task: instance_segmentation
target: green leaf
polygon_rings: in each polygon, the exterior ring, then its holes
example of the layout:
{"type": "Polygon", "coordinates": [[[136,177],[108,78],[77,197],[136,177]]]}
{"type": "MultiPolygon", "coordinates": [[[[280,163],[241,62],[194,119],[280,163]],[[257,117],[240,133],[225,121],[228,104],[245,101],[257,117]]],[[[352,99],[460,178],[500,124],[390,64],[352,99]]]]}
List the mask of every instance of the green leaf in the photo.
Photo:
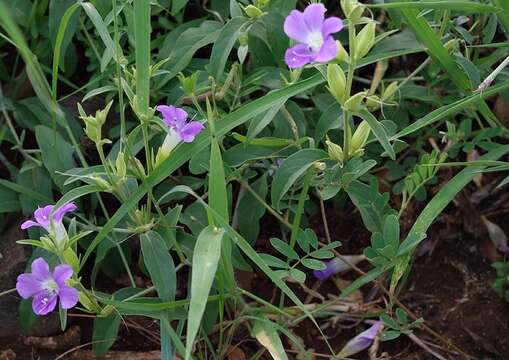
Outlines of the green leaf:
{"type": "MultiPolygon", "coordinates": [[[[108,29],[101,16],[97,10],[91,2],[82,2],[81,5],[84,10],[89,18],[92,22],[106,48],[106,50],[104,58],[101,62],[101,72],[106,67],[113,57],[117,58],[117,48],[114,44],[113,40],[110,35],[108,29]]],[[[138,53],[138,48],[136,48],[136,49],[138,53]]],[[[142,3],[144,0],[141,0],[142,3]]]]}
{"type": "MultiPolygon", "coordinates": [[[[151,43],[150,39],[151,27],[151,21],[150,17],[151,13],[150,0],[138,0],[134,2],[134,17],[135,39],[136,82],[136,94],[138,102],[139,110],[143,115],[148,114],[148,110],[150,99],[150,83],[151,43]]],[[[113,55],[117,53],[112,50],[113,55]]]]}
{"type": "Polygon", "coordinates": [[[396,2],[377,4],[370,4],[367,6],[373,8],[396,9],[416,9],[421,10],[425,9],[442,10],[448,10],[462,12],[470,14],[470,13],[491,12],[498,12],[503,9],[487,4],[480,3],[476,1],[462,0],[449,0],[447,1],[423,1],[419,2],[415,1],[407,2],[396,2]]]}
{"type": "Polygon", "coordinates": [[[326,267],[325,263],[319,260],[311,259],[307,258],[302,260],[302,265],[303,265],[310,269],[315,270],[324,270],[326,267]]]}
{"type": "Polygon", "coordinates": [[[274,325],[271,321],[267,320],[254,320],[253,325],[252,332],[254,336],[260,343],[263,346],[268,350],[274,360],[287,360],[288,358],[284,349],[282,342],[274,325]]]}
{"type": "Polygon", "coordinates": [[[279,203],[282,198],[290,188],[297,180],[303,174],[312,166],[314,162],[326,159],[328,158],[328,154],[322,150],[316,149],[303,149],[289,156],[278,169],[273,179],[271,191],[271,199],[273,206],[277,209],[279,209],[279,203]]]}
{"type": "Polygon", "coordinates": [[[386,245],[391,245],[395,251],[399,248],[400,230],[399,221],[397,216],[393,214],[386,217],[383,231],[383,235],[386,245]]]}
{"type": "Polygon", "coordinates": [[[271,237],[270,242],[275,249],[288,258],[295,260],[298,260],[299,258],[298,254],[290,247],[290,245],[283,241],[277,238],[272,238],[271,237]]]}
{"type": "Polygon", "coordinates": [[[197,50],[216,41],[220,32],[221,23],[217,21],[204,21],[199,27],[195,27],[185,30],[178,38],[172,47],[172,51],[168,57],[167,66],[164,67],[164,75],[161,80],[157,83],[156,88],[161,88],[172,79],[180,72],[185,69],[192,59],[197,50]]]}
{"type": "Polygon", "coordinates": [[[224,25],[219,34],[218,39],[214,44],[211,54],[209,67],[210,73],[218,83],[220,82],[224,71],[225,65],[230,53],[242,30],[247,21],[246,17],[234,17],[224,25]]]}
{"type": "Polygon", "coordinates": [[[174,300],[176,291],[176,273],[173,260],[162,237],[156,231],[150,231],[140,235],[140,242],[144,263],[160,298],[164,301],[174,300]]]}
{"type": "Polygon", "coordinates": [[[199,329],[202,317],[207,303],[207,299],[211,289],[221,255],[221,246],[224,230],[212,226],[208,226],[202,230],[197,239],[193,254],[191,281],[191,292],[187,330],[185,360],[190,359],[193,344],[199,329]]]}
{"type": "Polygon", "coordinates": [[[384,149],[391,159],[395,161],[395,153],[393,148],[390,143],[389,138],[384,128],[381,124],[368,110],[362,110],[353,114],[361,118],[367,122],[373,133],[384,149]]]}
{"type": "Polygon", "coordinates": [[[47,127],[42,125],[35,126],[36,139],[42,153],[42,159],[45,167],[48,171],[56,184],[62,189],[65,179],[63,175],[56,173],[58,172],[62,173],[76,167],[76,164],[73,157],[74,149],[69,143],[64,140],[60,133],[47,127]]]}
{"type": "Polygon", "coordinates": [[[304,283],[306,279],[306,274],[300,270],[299,270],[295,268],[291,268],[289,271],[289,276],[299,283],[304,283]]]}
{"type": "Polygon", "coordinates": [[[104,356],[111,346],[112,346],[116,339],[121,319],[119,315],[113,314],[105,317],[96,317],[94,320],[92,340],[92,349],[95,356],[100,357],[104,356]]]}

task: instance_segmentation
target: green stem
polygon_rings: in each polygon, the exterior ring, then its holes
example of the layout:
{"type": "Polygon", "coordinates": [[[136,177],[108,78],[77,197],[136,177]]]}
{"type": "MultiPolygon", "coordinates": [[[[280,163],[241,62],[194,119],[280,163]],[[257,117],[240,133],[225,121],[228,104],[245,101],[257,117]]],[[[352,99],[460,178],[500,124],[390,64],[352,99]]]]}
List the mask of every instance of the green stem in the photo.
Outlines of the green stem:
{"type": "MultiPolygon", "coordinates": [[[[348,24],[349,34],[349,51],[350,55],[349,68],[347,76],[346,94],[345,98],[348,99],[350,98],[353,83],[354,73],[356,65],[355,52],[355,39],[356,35],[355,26],[350,20],[348,24]]],[[[350,147],[351,133],[350,122],[351,114],[343,108],[343,145],[344,161],[347,162],[349,158],[350,154],[350,147]]]]}
{"type": "Polygon", "coordinates": [[[303,187],[299,197],[296,213],[293,222],[291,232],[290,242],[290,246],[293,250],[297,238],[303,213],[304,213],[304,207],[305,203],[308,193],[311,181],[314,175],[314,169],[312,165],[307,171],[305,175],[303,183],[303,187]]]}
{"type": "Polygon", "coordinates": [[[116,16],[117,12],[117,0],[112,0],[113,4],[113,9],[114,37],[115,47],[117,48],[116,55],[116,62],[117,82],[117,86],[119,102],[120,112],[120,151],[122,151],[122,146],[125,140],[126,135],[125,132],[125,120],[124,105],[123,92],[121,84],[121,80],[122,76],[121,71],[119,54],[120,54],[119,36],[118,27],[116,16]]]}

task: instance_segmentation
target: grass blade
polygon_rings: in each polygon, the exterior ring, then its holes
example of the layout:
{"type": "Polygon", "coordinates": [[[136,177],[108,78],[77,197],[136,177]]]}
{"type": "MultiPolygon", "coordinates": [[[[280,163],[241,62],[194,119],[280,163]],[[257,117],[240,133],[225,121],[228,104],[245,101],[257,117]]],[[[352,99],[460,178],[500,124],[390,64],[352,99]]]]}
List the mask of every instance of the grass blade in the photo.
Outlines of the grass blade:
{"type": "Polygon", "coordinates": [[[185,360],[190,359],[193,343],[198,332],[207,301],[213,282],[221,255],[221,246],[224,230],[210,225],[203,229],[197,239],[193,254],[191,282],[191,291],[186,340],[185,360]]]}

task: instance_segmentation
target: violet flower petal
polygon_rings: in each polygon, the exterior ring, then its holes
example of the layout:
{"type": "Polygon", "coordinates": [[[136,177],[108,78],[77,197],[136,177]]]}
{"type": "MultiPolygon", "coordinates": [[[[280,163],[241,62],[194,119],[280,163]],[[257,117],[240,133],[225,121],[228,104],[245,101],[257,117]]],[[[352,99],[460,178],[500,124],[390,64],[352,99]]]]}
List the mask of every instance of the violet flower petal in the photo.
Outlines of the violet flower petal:
{"type": "Polygon", "coordinates": [[[40,227],[41,226],[40,224],[36,222],[31,220],[26,220],[28,221],[23,222],[20,227],[23,231],[24,230],[31,227],[36,226],[40,227]]]}
{"type": "Polygon", "coordinates": [[[344,347],[339,354],[339,357],[348,357],[358,353],[369,347],[373,342],[381,326],[381,322],[377,320],[370,328],[359,334],[347,343],[344,347]]]}
{"type": "Polygon", "coordinates": [[[322,31],[322,35],[324,39],[331,35],[332,34],[340,31],[343,27],[343,23],[341,19],[337,17],[330,17],[326,19],[325,18],[321,31],[322,31]]]}
{"type": "Polygon", "coordinates": [[[55,309],[57,302],[57,295],[50,293],[46,291],[41,291],[35,295],[32,304],[32,308],[35,314],[40,315],[45,315],[49,313],[55,309]]]}
{"type": "Polygon", "coordinates": [[[71,266],[67,264],[64,264],[56,266],[53,272],[53,278],[57,284],[61,287],[61,286],[65,286],[65,281],[71,278],[73,273],[73,270],[71,266]]]}
{"type": "Polygon", "coordinates": [[[41,283],[36,277],[29,273],[27,274],[20,274],[17,278],[16,289],[20,296],[24,299],[28,299],[36,294],[41,291],[41,283]]]}
{"type": "Polygon", "coordinates": [[[79,298],[79,294],[77,290],[77,289],[65,285],[59,287],[58,295],[60,300],[60,304],[63,309],[69,309],[74,307],[77,303],[79,298]]]}
{"type": "Polygon", "coordinates": [[[66,203],[65,203],[53,213],[52,218],[55,222],[61,222],[63,218],[63,217],[66,213],[75,211],[78,207],[73,203],[75,202],[68,202],[66,203]]]}
{"type": "Polygon", "coordinates": [[[178,120],[183,121],[187,119],[188,115],[186,111],[180,108],[176,108],[175,106],[171,105],[160,105],[156,107],[157,112],[158,111],[162,114],[164,122],[169,126],[173,126],[178,120]]]}
{"type": "Polygon", "coordinates": [[[50,272],[48,263],[41,257],[39,257],[32,262],[31,266],[31,270],[32,274],[37,280],[41,281],[41,282],[52,278],[51,272],[50,272]]]}
{"type": "Polygon", "coordinates": [[[292,10],[285,20],[284,25],[284,31],[288,37],[301,43],[305,43],[307,39],[308,33],[306,22],[305,24],[303,13],[297,10],[292,10]]]}
{"type": "Polygon", "coordinates": [[[321,31],[324,20],[324,16],[326,9],[324,5],[320,3],[314,3],[316,4],[311,4],[306,7],[303,13],[303,17],[308,29],[310,32],[321,31]]]}
{"type": "Polygon", "coordinates": [[[178,131],[179,135],[184,142],[189,143],[193,141],[198,133],[202,131],[204,127],[200,122],[196,121],[192,121],[184,126],[180,131],[178,131]]]}
{"type": "Polygon", "coordinates": [[[302,44],[299,44],[286,50],[285,57],[285,63],[291,68],[299,68],[313,61],[315,55],[310,51],[306,45],[302,44]]]}
{"type": "Polygon", "coordinates": [[[338,47],[335,41],[332,36],[329,36],[324,42],[317,55],[315,56],[314,61],[320,62],[324,63],[332,60],[335,58],[337,53],[338,47]]]}
{"type": "Polygon", "coordinates": [[[50,223],[50,217],[53,207],[53,205],[46,205],[45,207],[35,210],[34,215],[35,220],[39,225],[43,227],[48,231],[49,231],[50,223]]]}

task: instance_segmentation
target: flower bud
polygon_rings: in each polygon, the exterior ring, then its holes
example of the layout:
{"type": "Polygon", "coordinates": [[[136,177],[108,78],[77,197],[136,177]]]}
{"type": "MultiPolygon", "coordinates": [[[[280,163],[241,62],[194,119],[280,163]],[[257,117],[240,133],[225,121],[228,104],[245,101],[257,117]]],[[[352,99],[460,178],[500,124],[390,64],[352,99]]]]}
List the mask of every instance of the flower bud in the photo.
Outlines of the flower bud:
{"type": "Polygon", "coordinates": [[[362,103],[362,102],[366,96],[366,92],[359,92],[351,97],[344,103],[343,108],[348,111],[355,111],[359,110],[362,103]]]}
{"type": "Polygon", "coordinates": [[[350,21],[354,21],[354,22],[360,18],[365,9],[365,6],[357,1],[358,0],[341,0],[341,6],[343,11],[345,15],[350,21]]]}
{"type": "Polygon", "coordinates": [[[382,95],[382,101],[391,101],[394,95],[398,89],[398,83],[396,82],[391,82],[384,91],[382,95]]]}
{"type": "Polygon", "coordinates": [[[380,108],[381,100],[377,95],[371,95],[366,98],[366,105],[368,109],[368,110],[373,111],[377,110],[380,108]]]}
{"type": "Polygon", "coordinates": [[[104,109],[96,111],[96,115],[95,117],[97,121],[98,125],[102,127],[102,126],[106,121],[107,116],[111,107],[113,103],[113,100],[111,100],[106,106],[104,109]]]}
{"type": "Polygon", "coordinates": [[[198,80],[198,72],[195,72],[188,77],[184,76],[181,72],[178,76],[178,78],[181,84],[183,90],[185,94],[189,96],[195,93],[197,80],[198,80]]]}
{"type": "Polygon", "coordinates": [[[336,161],[341,164],[343,164],[344,160],[344,153],[342,147],[339,145],[334,143],[328,139],[324,142],[326,143],[329,156],[331,159],[336,161]]]}
{"type": "Polygon", "coordinates": [[[338,49],[336,56],[336,60],[341,63],[349,63],[350,59],[349,55],[345,48],[343,46],[340,41],[336,40],[336,44],[338,49]]]}
{"type": "Polygon", "coordinates": [[[135,157],[131,157],[131,158],[134,163],[134,171],[135,171],[138,178],[144,178],[146,175],[144,167],[140,160],[135,157]]]}
{"type": "Polygon", "coordinates": [[[249,5],[243,8],[243,9],[247,16],[252,19],[257,19],[265,15],[266,13],[261,10],[257,7],[253,5],[249,5]]]}
{"type": "Polygon", "coordinates": [[[91,180],[103,190],[105,191],[109,191],[111,189],[111,185],[105,180],[101,177],[96,175],[92,175],[90,178],[91,180]]]}
{"type": "Polygon", "coordinates": [[[376,27],[374,22],[372,21],[363,27],[363,28],[356,37],[354,59],[358,60],[364,57],[370,50],[374,44],[376,27]]]}
{"type": "Polygon", "coordinates": [[[121,179],[125,178],[126,174],[126,164],[124,158],[124,154],[123,152],[119,152],[117,155],[116,162],[116,166],[115,164],[116,170],[116,175],[121,179]]]}
{"type": "Polygon", "coordinates": [[[448,41],[443,45],[446,50],[448,50],[448,52],[454,52],[457,48],[459,43],[457,39],[452,39],[448,41]]]}
{"type": "Polygon", "coordinates": [[[346,78],[340,66],[336,64],[329,64],[327,67],[327,76],[328,88],[329,92],[333,95],[340,104],[343,104],[346,92],[346,78]]]}
{"type": "Polygon", "coordinates": [[[315,170],[318,171],[324,171],[326,168],[326,164],[324,162],[318,161],[313,164],[315,170]]]}
{"type": "Polygon", "coordinates": [[[354,133],[352,137],[351,144],[351,149],[352,153],[354,153],[359,150],[363,149],[370,134],[370,128],[367,122],[366,121],[362,121],[358,126],[354,133]]]}

